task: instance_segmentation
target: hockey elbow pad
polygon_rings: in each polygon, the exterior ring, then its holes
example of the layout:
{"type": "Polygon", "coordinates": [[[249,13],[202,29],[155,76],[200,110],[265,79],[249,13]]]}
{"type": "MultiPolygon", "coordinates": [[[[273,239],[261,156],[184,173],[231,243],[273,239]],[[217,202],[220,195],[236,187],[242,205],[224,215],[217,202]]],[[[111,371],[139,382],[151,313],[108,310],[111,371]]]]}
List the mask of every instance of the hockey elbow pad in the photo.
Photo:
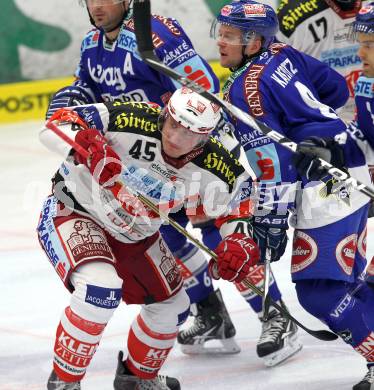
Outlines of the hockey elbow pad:
{"type": "Polygon", "coordinates": [[[67,87],[62,88],[54,94],[49,104],[46,114],[46,119],[49,119],[57,110],[61,108],[74,106],[95,103],[95,102],[91,95],[88,91],[81,87],[72,85],[67,87]]]}

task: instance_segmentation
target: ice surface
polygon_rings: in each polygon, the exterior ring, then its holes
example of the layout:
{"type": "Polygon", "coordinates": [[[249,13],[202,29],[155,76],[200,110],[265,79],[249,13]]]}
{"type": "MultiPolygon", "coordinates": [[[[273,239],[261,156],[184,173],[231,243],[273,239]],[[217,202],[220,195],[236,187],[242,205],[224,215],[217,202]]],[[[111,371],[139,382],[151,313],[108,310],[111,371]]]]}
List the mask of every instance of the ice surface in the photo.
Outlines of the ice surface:
{"type": "MultiPolygon", "coordinates": [[[[61,159],[52,154],[39,143],[37,135],[41,123],[26,122],[21,124],[1,126],[0,169],[1,186],[0,199],[0,299],[1,303],[0,326],[0,390],[46,389],[46,380],[51,370],[54,335],[62,310],[68,305],[69,295],[38,245],[35,229],[43,198],[50,193],[50,179],[61,159]]],[[[300,336],[304,345],[303,350],[284,364],[271,369],[265,368],[262,362],[256,355],[255,348],[260,330],[260,322],[233,286],[225,282],[218,282],[237,330],[237,340],[242,349],[241,354],[221,356],[187,356],[182,354],[177,346],[172,352],[162,372],[179,378],[183,389],[204,390],[238,389],[243,390],[350,390],[353,384],[358,382],[366,371],[365,361],[342,341],[322,342],[300,330],[300,336]]],[[[125,349],[129,325],[140,307],[121,305],[108,325],[99,348],[82,384],[83,390],[108,390],[112,388],[118,350],[125,349]]],[[[272,266],[286,302],[293,315],[310,328],[321,329],[325,326],[306,313],[298,304],[289,273],[289,254],[272,266]]],[[[368,239],[368,255],[373,254],[374,242],[368,239]]]]}

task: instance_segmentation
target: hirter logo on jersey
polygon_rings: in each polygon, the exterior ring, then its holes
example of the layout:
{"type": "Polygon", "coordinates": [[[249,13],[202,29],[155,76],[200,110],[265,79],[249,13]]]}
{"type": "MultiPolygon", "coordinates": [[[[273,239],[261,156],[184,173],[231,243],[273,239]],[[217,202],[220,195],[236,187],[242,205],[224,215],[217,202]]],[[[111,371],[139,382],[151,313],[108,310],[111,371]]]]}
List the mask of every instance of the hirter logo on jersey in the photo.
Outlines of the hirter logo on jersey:
{"type": "Polygon", "coordinates": [[[343,239],[339,242],[336,248],[336,258],[339,264],[343,270],[347,275],[351,275],[352,273],[357,246],[357,234],[351,234],[343,239]]]}
{"type": "Polygon", "coordinates": [[[313,263],[317,257],[318,253],[318,248],[314,239],[305,233],[301,231],[297,231],[294,238],[293,245],[292,259],[291,272],[294,273],[303,270],[313,263]]]}
{"type": "Polygon", "coordinates": [[[266,17],[266,9],[264,5],[260,4],[248,4],[244,5],[244,11],[245,17],[266,17]]]}

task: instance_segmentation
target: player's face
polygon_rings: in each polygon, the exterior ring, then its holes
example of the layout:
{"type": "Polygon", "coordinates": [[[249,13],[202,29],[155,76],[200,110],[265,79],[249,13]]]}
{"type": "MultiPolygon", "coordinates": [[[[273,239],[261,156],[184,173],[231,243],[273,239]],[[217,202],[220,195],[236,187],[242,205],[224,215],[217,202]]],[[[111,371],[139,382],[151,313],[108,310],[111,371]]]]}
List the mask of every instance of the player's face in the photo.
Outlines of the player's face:
{"type": "Polygon", "coordinates": [[[368,34],[358,33],[358,42],[360,46],[358,51],[358,55],[362,61],[362,66],[363,74],[367,77],[374,77],[374,34],[368,34]]]}
{"type": "Polygon", "coordinates": [[[86,0],[86,3],[91,16],[94,20],[96,26],[105,30],[103,31],[109,31],[119,24],[123,16],[124,11],[128,6],[128,1],[121,2],[119,3],[115,1],[109,0],[86,0]]]}
{"type": "Polygon", "coordinates": [[[174,158],[178,158],[190,152],[198,146],[208,136],[197,134],[187,129],[174,120],[170,115],[166,115],[166,118],[162,130],[162,143],[163,151],[170,157],[174,158]]]}
{"type": "Polygon", "coordinates": [[[224,25],[220,25],[218,32],[217,41],[218,48],[220,57],[220,64],[225,68],[229,68],[238,66],[242,60],[242,32],[237,28],[230,26],[224,25]]]}

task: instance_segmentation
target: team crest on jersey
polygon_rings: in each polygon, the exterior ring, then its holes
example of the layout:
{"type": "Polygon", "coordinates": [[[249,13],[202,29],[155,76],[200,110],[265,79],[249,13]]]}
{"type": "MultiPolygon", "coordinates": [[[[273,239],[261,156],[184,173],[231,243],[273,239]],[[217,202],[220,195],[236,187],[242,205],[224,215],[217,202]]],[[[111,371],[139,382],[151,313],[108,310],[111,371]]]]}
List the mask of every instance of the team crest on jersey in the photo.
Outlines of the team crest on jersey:
{"type": "Polygon", "coordinates": [[[296,231],[294,236],[292,257],[291,272],[294,273],[304,270],[306,268],[316,260],[318,253],[318,248],[316,243],[313,238],[304,232],[300,231],[296,231]]]}
{"type": "Polygon", "coordinates": [[[357,249],[357,234],[351,234],[343,239],[339,242],[336,248],[336,258],[339,264],[343,270],[347,275],[351,275],[353,269],[356,251],[357,249]]]}
{"type": "Polygon", "coordinates": [[[244,5],[244,11],[245,17],[266,17],[266,9],[264,5],[262,4],[248,4],[244,5]]]}

